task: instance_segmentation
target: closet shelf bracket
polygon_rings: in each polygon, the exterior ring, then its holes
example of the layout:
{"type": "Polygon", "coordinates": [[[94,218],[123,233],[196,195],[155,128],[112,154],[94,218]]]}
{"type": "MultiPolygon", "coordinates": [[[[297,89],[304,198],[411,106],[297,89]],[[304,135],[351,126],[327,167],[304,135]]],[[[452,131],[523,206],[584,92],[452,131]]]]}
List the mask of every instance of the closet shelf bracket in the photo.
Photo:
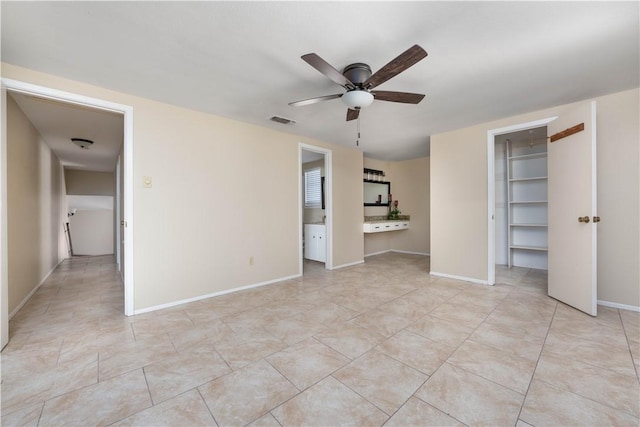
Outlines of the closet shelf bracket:
{"type": "Polygon", "coordinates": [[[580,124],[564,130],[564,131],[559,132],[549,137],[550,141],[550,142],[554,142],[558,140],[574,134],[584,130],[584,123],[580,123],[580,124]]]}

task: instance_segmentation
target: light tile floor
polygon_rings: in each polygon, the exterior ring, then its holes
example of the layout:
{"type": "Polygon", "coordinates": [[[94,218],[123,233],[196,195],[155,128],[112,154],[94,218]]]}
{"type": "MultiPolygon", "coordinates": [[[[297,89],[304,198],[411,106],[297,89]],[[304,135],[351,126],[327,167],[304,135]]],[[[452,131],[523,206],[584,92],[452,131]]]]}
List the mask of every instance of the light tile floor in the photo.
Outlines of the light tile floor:
{"type": "Polygon", "coordinates": [[[490,287],[429,276],[429,257],[392,253],[367,258],[366,264],[329,272],[319,263],[307,262],[301,278],[127,318],[122,315],[123,291],[112,257],[76,258],[63,262],[10,323],[11,341],[1,355],[2,425],[98,425],[141,426],[250,425],[255,426],[310,425],[415,426],[438,425],[544,426],[609,425],[638,426],[640,414],[640,313],[601,307],[595,319],[547,297],[545,271],[497,267],[498,285],[490,287]]]}

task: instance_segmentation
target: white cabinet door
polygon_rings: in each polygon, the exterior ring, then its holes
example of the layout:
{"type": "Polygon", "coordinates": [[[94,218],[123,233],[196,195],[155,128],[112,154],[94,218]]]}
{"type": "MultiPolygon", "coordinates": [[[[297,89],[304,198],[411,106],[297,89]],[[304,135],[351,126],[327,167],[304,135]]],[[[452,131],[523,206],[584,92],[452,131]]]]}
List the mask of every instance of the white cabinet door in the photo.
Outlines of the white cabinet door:
{"type": "Polygon", "coordinates": [[[324,225],[314,224],[306,224],[304,227],[305,239],[304,258],[322,262],[326,262],[326,228],[324,225]]]}
{"type": "Polygon", "coordinates": [[[315,260],[317,261],[326,262],[326,244],[325,227],[323,226],[320,228],[319,226],[316,232],[316,247],[315,260]]]}
{"type": "Polygon", "coordinates": [[[548,295],[593,316],[597,315],[597,270],[596,235],[597,231],[596,192],[596,106],[595,102],[582,104],[549,124],[548,133],[552,135],[584,122],[584,130],[548,144],[548,180],[549,188],[548,234],[549,252],[548,295]]]}
{"type": "Polygon", "coordinates": [[[308,224],[307,226],[305,223],[304,228],[304,258],[307,259],[311,259],[313,248],[311,235],[311,231],[308,224]]]}

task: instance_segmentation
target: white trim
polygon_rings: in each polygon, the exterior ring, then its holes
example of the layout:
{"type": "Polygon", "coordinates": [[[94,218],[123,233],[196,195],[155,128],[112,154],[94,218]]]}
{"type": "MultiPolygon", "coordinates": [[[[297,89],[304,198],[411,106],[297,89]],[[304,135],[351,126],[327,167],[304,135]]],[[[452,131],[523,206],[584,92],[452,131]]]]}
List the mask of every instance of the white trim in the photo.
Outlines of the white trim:
{"type": "Polygon", "coordinates": [[[597,304],[603,306],[609,307],[626,310],[637,312],[640,312],[640,306],[636,306],[606,301],[601,300],[597,300],[597,304]]]}
{"type": "Polygon", "coordinates": [[[416,252],[412,251],[408,251],[389,249],[391,250],[387,250],[366,254],[364,256],[365,258],[371,256],[378,255],[391,252],[419,255],[426,256],[430,256],[430,253],[416,252]]]}
{"type": "Polygon", "coordinates": [[[125,109],[132,109],[132,107],[104,100],[98,99],[41,86],[6,78],[2,78],[2,82],[8,90],[28,95],[36,95],[39,97],[78,105],[91,106],[103,110],[119,113],[125,112],[125,109]]]}
{"type": "Polygon", "coordinates": [[[124,117],[124,172],[123,176],[124,192],[124,218],[125,223],[124,234],[124,266],[125,270],[124,285],[124,315],[129,316],[134,315],[134,266],[134,191],[133,170],[134,158],[133,115],[133,108],[125,106],[124,117]]]}
{"type": "Polygon", "coordinates": [[[363,260],[345,264],[340,265],[336,266],[333,267],[332,270],[335,270],[353,266],[362,264],[365,262],[364,259],[363,260]]]}
{"type": "Polygon", "coordinates": [[[367,254],[364,255],[365,258],[368,257],[383,254],[388,253],[393,251],[391,250],[385,250],[381,251],[367,254]]]}
{"type": "MultiPolygon", "coordinates": [[[[100,99],[72,93],[10,79],[1,78],[2,86],[8,90],[52,100],[95,108],[123,114],[124,128],[124,218],[126,225],[124,233],[125,246],[124,309],[124,314],[129,316],[134,314],[134,245],[133,190],[133,107],[126,105],[100,99]]],[[[2,193],[2,200],[3,208],[6,201],[6,194],[2,193]]],[[[3,263],[6,256],[6,251],[2,251],[3,263]]],[[[3,282],[2,287],[9,285],[3,282]]],[[[3,117],[7,115],[5,110],[3,117]]]]}
{"type": "Polygon", "coordinates": [[[289,276],[258,283],[239,287],[194,297],[168,303],[141,309],[135,311],[135,315],[151,312],[168,308],[184,304],[202,300],[214,297],[232,293],[244,290],[270,285],[300,277],[302,277],[298,274],[289,276]]]}
{"type": "Polygon", "coordinates": [[[302,197],[302,190],[304,183],[304,179],[302,169],[302,150],[323,154],[324,158],[325,184],[325,198],[326,256],[325,267],[328,271],[334,269],[333,264],[333,221],[332,178],[332,150],[311,145],[299,142],[298,147],[298,193],[299,219],[298,238],[299,248],[298,253],[299,265],[299,274],[303,275],[303,253],[302,234],[304,218],[304,201],[302,197]]]}
{"type": "Polygon", "coordinates": [[[116,165],[116,179],[115,216],[115,244],[116,256],[117,270],[122,273],[121,256],[121,244],[122,240],[121,231],[121,213],[120,215],[121,207],[121,196],[122,198],[120,187],[121,181],[120,176],[121,166],[120,157],[119,155],[116,165]]]}
{"type": "Polygon", "coordinates": [[[487,278],[486,284],[495,285],[495,137],[503,134],[545,126],[549,123],[555,120],[559,116],[554,116],[542,119],[489,130],[487,132],[487,215],[488,229],[487,278]]]}
{"type": "Polygon", "coordinates": [[[480,280],[478,279],[461,276],[452,275],[430,271],[429,274],[433,276],[439,277],[456,280],[474,283],[485,285],[490,285],[488,281],[484,280],[480,280]]]}
{"type": "Polygon", "coordinates": [[[29,300],[38,290],[42,285],[56,269],[60,264],[67,259],[63,259],[55,265],[44,277],[29,293],[8,316],[9,320],[11,320],[29,300]]]}
{"type": "MultiPolygon", "coordinates": [[[[592,218],[598,215],[597,206],[597,134],[596,113],[597,115],[596,101],[591,101],[590,105],[591,121],[591,194],[591,213],[592,218]]],[[[595,316],[597,315],[597,231],[598,224],[592,221],[592,238],[591,265],[592,269],[591,292],[593,296],[592,301],[591,313],[595,316]]]]}
{"type": "Polygon", "coordinates": [[[488,131],[487,136],[487,168],[488,174],[487,178],[488,182],[487,193],[487,209],[488,231],[488,264],[487,283],[495,284],[495,225],[495,139],[496,134],[492,131],[488,131]]]}
{"type": "Polygon", "coordinates": [[[419,255],[426,256],[430,256],[430,253],[417,252],[413,251],[394,250],[391,250],[391,252],[401,253],[408,254],[419,255]]]}
{"type": "Polygon", "coordinates": [[[1,101],[0,108],[0,130],[1,134],[0,141],[0,294],[0,350],[9,342],[9,325],[8,282],[8,243],[7,236],[8,232],[7,225],[7,139],[7,114],[6,89],[4,84],[0,79],[0,95],[1,101]]]}

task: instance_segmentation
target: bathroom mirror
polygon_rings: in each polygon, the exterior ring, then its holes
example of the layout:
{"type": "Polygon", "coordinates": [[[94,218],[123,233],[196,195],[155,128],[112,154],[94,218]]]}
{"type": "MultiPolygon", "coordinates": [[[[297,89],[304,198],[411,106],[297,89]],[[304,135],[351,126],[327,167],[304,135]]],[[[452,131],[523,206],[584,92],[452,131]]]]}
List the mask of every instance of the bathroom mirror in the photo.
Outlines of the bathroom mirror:
{"type": "Polygon", "coordinates": [[[378,182],[364,181],[364,206],[389,206],[389,194],[391,194],[390,186],[390,182],[378,182]]]}

